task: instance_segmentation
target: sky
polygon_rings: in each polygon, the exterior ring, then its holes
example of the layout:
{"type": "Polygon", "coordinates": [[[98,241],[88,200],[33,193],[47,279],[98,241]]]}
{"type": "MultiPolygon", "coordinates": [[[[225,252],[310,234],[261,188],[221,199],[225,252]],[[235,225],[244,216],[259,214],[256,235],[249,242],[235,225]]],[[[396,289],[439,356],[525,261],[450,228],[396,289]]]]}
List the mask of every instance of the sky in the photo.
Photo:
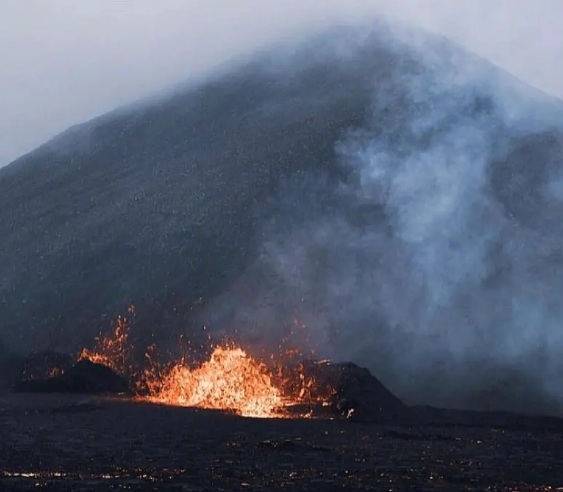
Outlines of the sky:
{"type": "Polygon", "coordinates": [[[563,0],[184,0],[0,0],[0,166],[7,164],[72,125],[95,117],[119,106],[159,91],[178,82],[198,77],[217,65],[275,42],[291,41],[339,21],[364,19],[384,15],[442,34],[502,67],[528,83],[563,99],[563,31],[559,26],[563,14],[563,0]]]}

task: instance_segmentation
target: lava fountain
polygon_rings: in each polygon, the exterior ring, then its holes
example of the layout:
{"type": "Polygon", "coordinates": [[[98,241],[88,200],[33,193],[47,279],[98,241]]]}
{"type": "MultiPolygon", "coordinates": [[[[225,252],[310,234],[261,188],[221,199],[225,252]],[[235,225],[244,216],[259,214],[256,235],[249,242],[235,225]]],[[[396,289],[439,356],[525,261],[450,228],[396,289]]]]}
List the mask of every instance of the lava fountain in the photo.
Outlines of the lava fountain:
{"type": "Polygon", "coordinates": [[[149,396],[145,397],[147,401],[171,405],[229,410],[246,417],[280,417],[283,412],[284,400],[281,390],[273,384],[271,376],[266,366],[248,355],[242,348],[235,346],[226,347],[216,346],[208,360],[193,370],[183,362],[176,363],[163,377],[151,380],[149,375],[148,381],[149,396]]]}
{"type": "MultiPolygon", "coordinates": [[[[100,334],[96,339],[95,349],[91,350],[84,347],[78,355],[78,361],[83,360],[89,360],[94,363],[104,365],[110,368],[119,374],[124,375],[132,369],[128,364],[130,357],[131,346],[129,337],[129,333],[131,328],[131,322],[130,318],[123,316],[118,316],[113,333],[109,336],[100,334]]],[[[134,307],[132,306],[127,310],[131,316],[134,315],[134,307]]]]}
{"type": "Polygon", "coordinates": [[[309,414],[299,415],[288,411],[289,407],[328,404],[331,394],[313,395],[311,390],[315,385],[314,378],[305,376],[299,365],[290,369],[265,363],[252,356],[240,346],[232,342],[215,345],[208,360],[193,366],[185,358],[163,366],[153,361],[154,346],[149,347],[145,354],[147,365],[140,371],[127,363],[131,361],[129,340],[130,320],[120,316],[112,336],[99,336],[94,350],[83,349],[78,356],[79,360],[87,359],[95,363],[106,365],[116,372],[129,378],[137,393],[134,400],[174,406],[181,406],[230,411],[244,417],[276,418],[305,417],[309,414]]]}

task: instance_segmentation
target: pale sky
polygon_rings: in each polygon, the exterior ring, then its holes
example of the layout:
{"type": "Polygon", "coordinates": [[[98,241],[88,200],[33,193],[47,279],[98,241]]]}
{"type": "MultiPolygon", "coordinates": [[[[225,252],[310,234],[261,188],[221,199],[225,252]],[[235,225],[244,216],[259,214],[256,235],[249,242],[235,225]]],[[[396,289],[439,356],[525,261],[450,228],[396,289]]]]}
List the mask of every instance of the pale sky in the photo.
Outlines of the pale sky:
{"type": "Polygon", "coordinates": [[[364,19],[382,12],[446,36],[546,92],[563,98],[563,30],[560,26],[563,15],[563,0],[150,0],[0,0],[0,167],[29,151],[71,125],[94,117],[121,105],[203,73],[219,63],[279,40],[292,39],[327,26],[335,21],[364,19]]]}

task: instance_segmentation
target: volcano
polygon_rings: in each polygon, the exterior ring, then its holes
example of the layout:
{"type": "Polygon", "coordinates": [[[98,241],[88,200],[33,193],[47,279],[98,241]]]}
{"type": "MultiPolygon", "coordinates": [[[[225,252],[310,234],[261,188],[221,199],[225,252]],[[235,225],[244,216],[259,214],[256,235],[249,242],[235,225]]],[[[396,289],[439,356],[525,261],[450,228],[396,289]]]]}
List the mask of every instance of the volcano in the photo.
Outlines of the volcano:
{"type": "Polygon", "coordinates": [[[92,339],[106,323],[133,301],[137,307],[135,332],[164,346],[180,332],[197,338],[204,323],[217,332],[236,332],[249,344],[274,345],[298,324],[308,326],[301,343],[337,361],[350,360],[371,368],[399,398],[412,403],[559,413],[561,295],[563,291],[563,103],[529,87],[446,40],[379,24],[336,29],[296,46],[276,48],[155,97],[112,112],[72,128],[0,170],[0,339],[13,352],[30,352],[46,347],[72,353],[92,339]]]}

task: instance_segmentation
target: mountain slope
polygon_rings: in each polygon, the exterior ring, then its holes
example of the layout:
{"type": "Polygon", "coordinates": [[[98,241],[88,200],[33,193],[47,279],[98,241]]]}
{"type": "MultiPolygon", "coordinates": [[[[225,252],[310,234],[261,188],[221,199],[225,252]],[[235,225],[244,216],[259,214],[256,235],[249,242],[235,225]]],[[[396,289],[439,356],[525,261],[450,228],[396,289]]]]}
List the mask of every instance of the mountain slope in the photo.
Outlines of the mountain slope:
{"type": "Polygon", "coordinates": [[[155,337],[162,346],[180,331],[196,334],[204,322],[217,332],[237,330],[251,343],[275,343],[298,321],[308,326],[304,338],[322,354],[367,364],[401,396],[425,402],[473,405],[477,394],[501,394],[487,399],[500,407],[508,405],[501,387],[540,387],[539,393],[557,401],[560,303],[562,284],[563,111],[559,102],[543,96],[444,40],[420,34],[410,38],[378,25],[372,29],[337,29],[294,50],[278,50],[170,95],[125,108],[73,128],[0,171],[0,264],[1,338],[16,351],[48,346],[76,350],[132,302],[137,306],[136,330],[142,337],[155,337]]]}

